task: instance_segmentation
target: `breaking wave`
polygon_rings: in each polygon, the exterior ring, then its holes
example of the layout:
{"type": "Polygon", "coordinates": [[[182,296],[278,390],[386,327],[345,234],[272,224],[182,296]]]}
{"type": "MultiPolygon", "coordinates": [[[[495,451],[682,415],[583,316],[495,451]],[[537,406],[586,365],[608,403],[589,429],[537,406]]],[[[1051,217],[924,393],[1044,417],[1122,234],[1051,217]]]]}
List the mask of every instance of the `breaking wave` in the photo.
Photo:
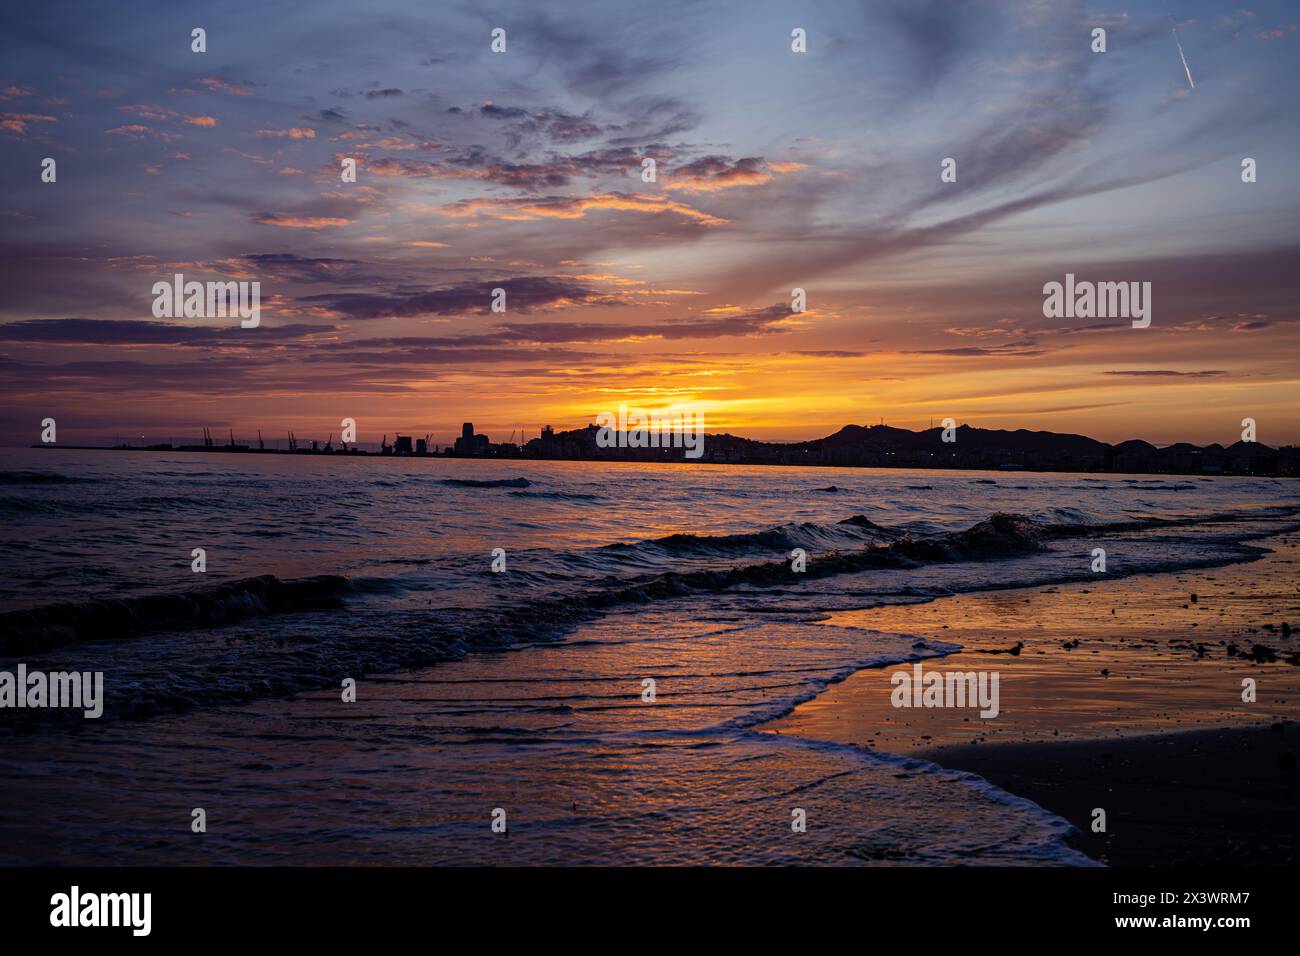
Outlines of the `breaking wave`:
{"type": "Polygon", "coordinates": [[[83,484],[94,483],[97,479],[69,476],[48,472],[17,470],[15,471],[0,471],[0,486],[7,485],[26,485],[83,484]]]}
{"type": "Polygon", "coordinates": [[[264,575],[175,593],[54,604],[0,614],[0,655],[11,656],[68,644],[130,637],[150,631],[221,626],[254,615],[343,607],[342,596],[353,588],[345,577],[329,575],[286,581],[271,575],[264,575]]]}
{"type": "MultiPolygon", "coordinates": [[[[137,655],[150,664],[152,678],[108,691],[106,717],[140,716],[201,705],[292,694],[337,683],[339,677],[425,666],[478,653],[561,639],[579,625],[624,607],[731,592],[753,613],[791,608],[802,617],[839,589],[835,583],[801,587],[809,581],[884,571],[899,572],[957,562],[970,565],[1051,554],[1050,543],[1090,535],[1125,534],[1151,530],[1160,537],[1175,527],[1209,521],[1251,520],[1238,514],[1196,518],[1145,518],[1105,524],[1055,522],[1000,511],[960,531],[920,535],[882,526],[859,514],[832,524],[792,524],[746,534],[712,535],[681,534],[583,551],[596,576],[538,577],[538,586],[530,588],[527,568],[513,572],[505,599],[483,607],[438,607],[431,598],[414,607],[391,595],[419,593],[424,586],[405,579],[326,575],[293,580],[268,575],[174,593],[57,604],[0,614],[0,655],[9,656],[79,644],[78,658],[99,657],[116,666],[137,655]],[[237,627],[219,642],[176,640],[185,630],[237,627]],[[790,547],[816,548],[815,559],[796,574],[787,558],[790,547]],[[161,631],[174,638],[166,642],[120,640],[161,631]],[[157,666],[160,655],[179,656],[174,666],[157,666]],[[776,605],[759,597],[763,591],[784,596],[776,605]],[[306,611],[324,612],[304,627],[306,611]],[[663,555],[673,555],[676,564],[664,571],[663,555]],[[543,593],[538,587],[564,585],[558,593],[543,593]],[[230,640],[238,641],[239,653],[231,659],[230,640]]],[[[1158,538],[1144,563],[1135,563],[1124,573],[1147,573],[1195,563],[1247,560],[1258,551],[1241,545],[1256,529],[1242,529],[1224,537],[1196,538],[1196,550],[1167,558],[1158,538]]],[[[971,568],[965,589],[1009,586],[1024,574],[971,568]]],[[[411,558],[411,566],[456,564],[450,559],[411,558]]],[[[1273,519],[1295,514],[1296,508],[1267,509],[1273,519]]],[[[865,596],[854,606],[869,606],[880,598],[865,596]]],[[[576,552],[558,557],[563,565],[579,558],[576,552]]],[[[862,588],[860,576],[847,589],[862,588]]]]}

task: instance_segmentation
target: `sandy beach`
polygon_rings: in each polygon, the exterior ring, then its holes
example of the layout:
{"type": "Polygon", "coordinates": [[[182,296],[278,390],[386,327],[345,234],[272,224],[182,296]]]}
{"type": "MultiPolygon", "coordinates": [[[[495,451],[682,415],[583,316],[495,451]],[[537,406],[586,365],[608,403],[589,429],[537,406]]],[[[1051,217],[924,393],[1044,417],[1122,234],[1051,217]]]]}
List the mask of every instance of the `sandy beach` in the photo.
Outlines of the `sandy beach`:
{"type": "Polygon", "coordinates": [[[1300,623],[1300,595],[1295,568],[1300,541],[1290,534],[1262,542],[1273,551],[1260,561],[1203,571],[953,596],[922,604],[833,614],[824,624],[856,626],[961,644],[964,650],[930,663],[941,671],[997,671],[1000,675],[1000,714],[985,721],[969,708],[895,708],[890,701],[892,667],[860,671],[765,728],[776,733],[844,743],[926,759],[945,767],[973,772],[1066,818],[1081,831],[1072,844],[1099,861],[1120,865],[1183,863],[1292,864],[1298,857],[1300,787],[1295,755],[1300,748],[1300,670],[1293,627],[1300,623]],[[1091,832],[1092,810],[1107,810],[1107,833],[1091,832]],[[1256,701],[1242,701],[1244,678],[1256,681],[1256,701]]]}

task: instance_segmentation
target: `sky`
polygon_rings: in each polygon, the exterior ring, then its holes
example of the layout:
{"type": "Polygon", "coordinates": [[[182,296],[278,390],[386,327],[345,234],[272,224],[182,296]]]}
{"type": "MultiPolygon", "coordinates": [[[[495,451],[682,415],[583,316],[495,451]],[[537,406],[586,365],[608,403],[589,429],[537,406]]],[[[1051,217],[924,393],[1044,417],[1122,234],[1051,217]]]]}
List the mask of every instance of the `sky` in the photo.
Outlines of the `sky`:
{"type": "Polygon", "coordinates": [[[702,412],[709,430],[780,441],[817,438],[850,423],[922,428],[945,417],[974,426],[1075,432],[1106,440],[1236,442],[1248,416],[1266,445],[1300,442],[1300,123],[1300,11],[1291,3],[1087,3],[1041,0],[754,2],[433,3],[408,1],[50,3],[0,9],[0,444],[31,445],[50,416],[66,444],[219,435],[324,438],[353,417],[363,444],[400,432],[448,442],[468,420],[495,441],[585,425],[617,405],[702,412]],[[189,281],[258,281],[262,313],[255,329],[228,318],[155,318],[153,285],[179,272],[189,281]],[[1118,318],[1045,318],[1043,286],[1066,277],[1152,284],[1149,328],[1118,318]],[[1255,159],[1257,181],[1242,182],[1242,159],[1255,159]],[[206,31],[206,53],[192,51],[193,28],[206,31]],[[492,289],[506,289],[504,313],[492,311],[492,289]],[[955,159],[956,182],[941,181],[941,163],[955,159]],[[356,160],[356,182],[342,181],[343,160],[356,160]],[[805,290],[806,310],[791,311],[793,289],[805,290]],[[806,53],[791,50],[796,27],[806,33],[806,53]],[[505,52],[491,50],[494,29],[505,29],[505,52]],[[44,159],[55,160],[55,182],[41,181],[44,159]],[[1106,52],[1093,52],[1094,29],[1105,29],[1106,52]]]}

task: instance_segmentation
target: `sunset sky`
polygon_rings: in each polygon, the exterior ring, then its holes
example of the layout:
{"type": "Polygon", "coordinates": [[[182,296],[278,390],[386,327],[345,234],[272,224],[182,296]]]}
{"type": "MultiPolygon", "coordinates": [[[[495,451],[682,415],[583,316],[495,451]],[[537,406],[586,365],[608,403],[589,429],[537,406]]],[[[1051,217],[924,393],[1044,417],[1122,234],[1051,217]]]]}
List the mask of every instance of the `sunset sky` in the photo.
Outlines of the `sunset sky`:
{"type": "Polygon", "coordinates": [[[433,3],[408,1],[51,3],[4,6],[0,26],[0,444],[38,442],[41,418],[55,417],[61,442],[197,436],[203,428],[323,439],[351,416],[364,443],[399,431],[448,441],[466,419],[499,442],[513,431],[579,427],[620,404],[702,410],[709,429],[768,439],[816,438],[849,423],[923,427],[947,415],[974,426],[1078,432],[1105,440],[1235,442],[1248,415],[1268,445],[1300,442],[1300,34],[1295,3],[875,2],[433,3]],[[261,326],[242,330],[237,319],[154,319],[152,285],[180,271],[187,279],[260,281],[261,326]],[[1152,326],[1135,330],[1127,319],[1044,319],[1042,286],[1070,272],[1085,280],[1152,282],[1152,326]],[[1171,29],[1173,10],[1195,88],[1189,85],[1171,29]],[[1242,158],[1257,160],[1258,183],[1241,182],[1242,158]],[[207,53],[190,52],[193,27],[207,30],[207,53]],[[943,158],[957,160],[957,183],[939,181],[943,158]],[[790,312],[792,288],[807,290],[808,311],[790,312]],[[807,30],[807,54],[790,51],[793,28],[807,30]],[[357,159],[357,182],[341,182],[340,161],[357,159]],[[490,312],[495,287],[507,289],[507,313],[490,312]],[[57,160],[57,183],[40,181],[44,157],[57,160]],[[657,182],[641,182],[642,158],[657,160],[657,182]],[[507,30],[506,53],[489,50],[494,27],[507,30]],[[1089,49],[1096,26],[1107,29],[1107,53],[1089,49]]]}

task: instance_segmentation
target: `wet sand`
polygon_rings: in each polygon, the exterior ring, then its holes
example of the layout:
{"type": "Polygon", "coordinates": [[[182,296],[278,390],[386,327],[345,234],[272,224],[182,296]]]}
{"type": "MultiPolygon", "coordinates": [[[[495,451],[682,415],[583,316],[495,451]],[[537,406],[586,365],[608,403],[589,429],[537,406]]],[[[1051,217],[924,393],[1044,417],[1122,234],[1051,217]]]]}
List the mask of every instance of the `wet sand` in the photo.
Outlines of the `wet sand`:
{"type": "Polygon", "coordinates": [[[1300,538],[1290,535],[1262,542],[1274,551],[1260,561],[1211,570],[956,596],[923,604],[841,613],[826,621],[962,644],[962,652],[929,662],[926,670],[999,672],[1000,713],[984,720],[973,709],[892,707],[890,678],[900,667],[862,670],[763,729],[777,733],[844,743],[931,760],[948,768],[971,771],[1066,818],[1081,831],[1072,844],[1094,858],[1111,864],[1220,863],[1290,864],[1300,859],[1300,779],[1295,768],[1300,732],[1300,635],[1281,626],[1300,630],[1300,538]],[[1093,809],[1107,810],[1106,833],[1091,832],[1093,809]],[[1256,701],[1242,701],[1245,678],[1256,681],[1256,701]]]}

